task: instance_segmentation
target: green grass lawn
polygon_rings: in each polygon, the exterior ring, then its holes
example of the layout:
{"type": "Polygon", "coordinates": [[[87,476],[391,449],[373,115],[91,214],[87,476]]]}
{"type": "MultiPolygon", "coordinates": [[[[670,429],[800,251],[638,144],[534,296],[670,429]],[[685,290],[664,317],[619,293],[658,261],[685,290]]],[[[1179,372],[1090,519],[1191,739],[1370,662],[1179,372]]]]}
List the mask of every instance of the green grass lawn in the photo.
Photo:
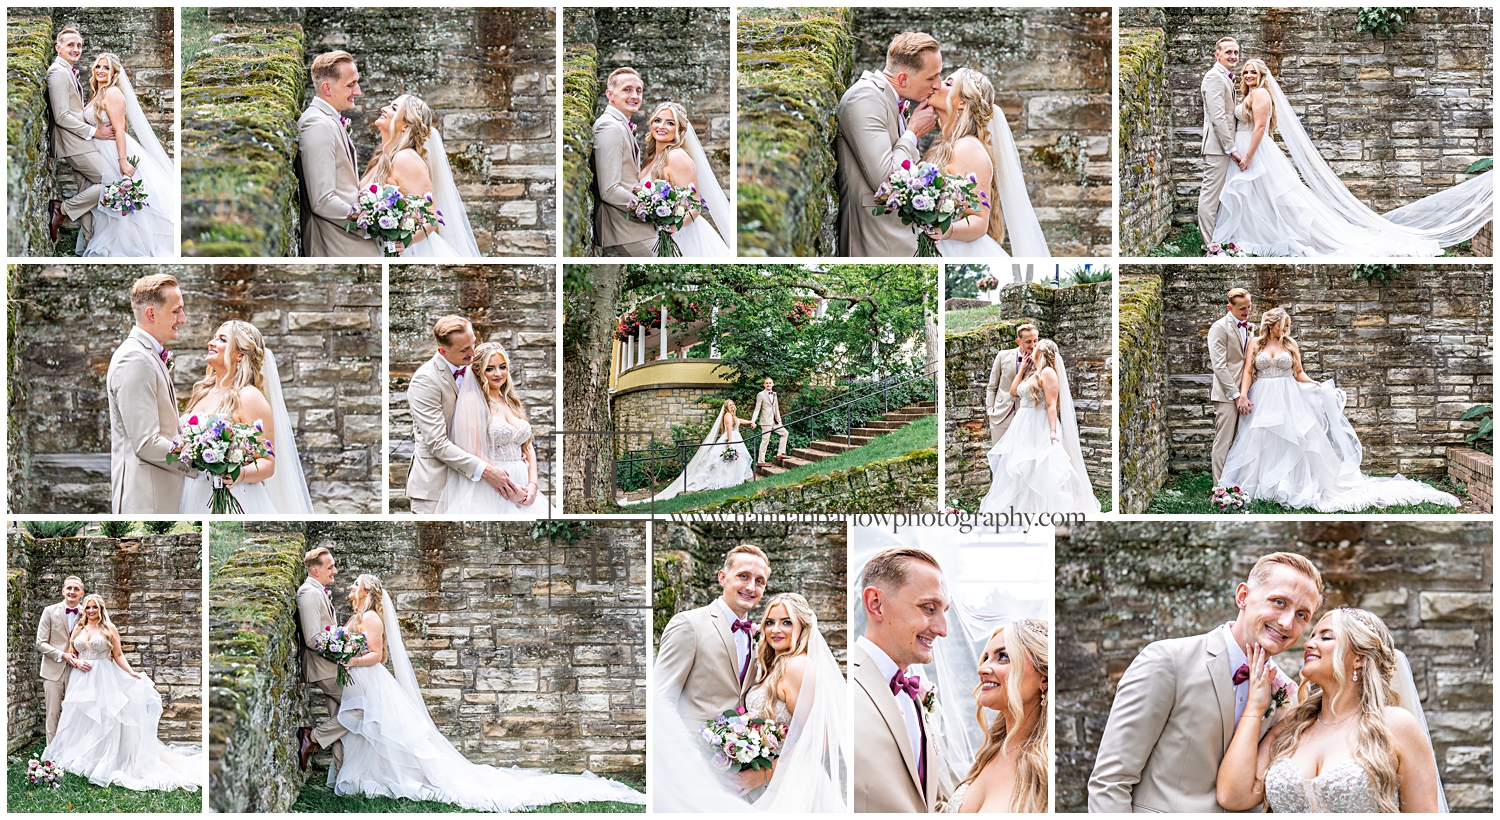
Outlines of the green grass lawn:
{"type": "Polygon", "coordinates": [[[62,785],[58,788],[32,786],[27,779],[27,761],[44,750],[46,743],[39,742],[19,754],[9,756],[7,778],[8,811],[12,813],[141,813],[199,813],[203,811],[202,791],[134,791],[118,786],[103,788],[94,785],[85,778],[72,774],[64,774],[62,785]]]}
{"type": "Polygon", "coordinates": [[[867,444],[832,457],[773,476],[759,478],[754,481],[722,489],[685,494],[655,504],[641,503],[617,508],[622,512],[663,514],[688,511],[732,498],[745,497],[766,488],[795,484],[815,475],[826,475],[836,471],[897,457],[918,450],[936,448],[938,440],[937,416],[929,414],[867,444]]]}
{"type": "Polygon", "coordinates": [[[949,334],[962,334],[998,322],[1017,319],[1012,315],[1007,315],[1006,309],[1000,305],[988,305],[988,306],[948,311],[944,315],[944,333],[949,334]]]}
{"type": "MultiPolygon", "coordinates": [[[[1178,227],[1164,242],[1153,247],[1147,255],[1151,257],[1205,257],[1204,248],[1205,244],[1195,223],[1178,227]]],[[[1471,257],[1476,256],[1470,239],[1453,246],[1443,249],[1439,255],[1445,257],[1471,257]]]]}
{"type": "MultiPolygon", "coordinates": [[[[432,801],[414,801],[402,798],[341,796],[325,785],[327,769],[314,765],[310,770],[309,778],[291,809],[292,812],[306,813],[416,812],[420,813],[459,812],[468,810],[456,805],[432,801]]],[[[644,812],[644,805],[609,801],[600,802],[560,803],[517,812],[522,813],[611,813],[644,812]]],[[[622,780],[637,790],[642,790],[641,784],[622,780]]]]}
{"type": "MultiPolygon", "coordinates": [[[[1189,471],[1170,477],[1153,499],[1145,514],[1220,514],[1212,504],[1209,495],[1214,483],[1210,473],[1189,471]]],[[[1454,514],[1463,512],[1463,508],[1454,508],[1428,502],[1419,504],[1387,507],[1371,507],[1351,514],[1454,514]]],[[[1247,513],[1260,514],[1322,514],[1311,508],[1291,509],[1267,500],[1253,500],[1247,513]]],[[[1464,498],[1461,489],[1445,483],[1424,482],[1428,485],[1464,498]]]]}

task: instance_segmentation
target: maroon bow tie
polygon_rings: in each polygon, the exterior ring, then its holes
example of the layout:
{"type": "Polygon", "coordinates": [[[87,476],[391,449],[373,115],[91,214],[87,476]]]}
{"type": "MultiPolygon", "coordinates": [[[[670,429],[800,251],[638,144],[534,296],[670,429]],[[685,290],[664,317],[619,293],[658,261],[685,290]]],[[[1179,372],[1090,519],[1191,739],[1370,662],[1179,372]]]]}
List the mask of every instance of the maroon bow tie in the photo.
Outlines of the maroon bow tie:
{"type": "Polygon", "coordinates": [[[753,623],[747,620],[734,619],[731,628],[731,632],[743,631],[749,636],[753,630],[753,623]]]}
{"type": "Polygon", "coordinates": [[[80,610],[76,607],[65,607],[65,613],[70,614],[78,614],[80,610]]]}
{"type": "Polygon", "coordinates": [[[1234,672],[1232,678],[1233,685],[1237,686],[1242,683],[1246,682],[1249,678],[1249,668],[1247,664],[1241,664],[1234,672]]]}
{"type": "Polygon", "coordinates": [[[893,696],[903,691],[911,697],[914,702],[920,702],[920,676],[906,676],[902,670],[898,669],[890,680],[890,686],[893,696]]]}
{"type": "Polygon", "coordinates": [[[464,376],[467,368],[467,366],[463,366],[458,368],[454,370],[454,378],[458,379],[464,376]]]}
{"type": "Polygon", "coordinates": [[[1244,321],[1238,321],[1237,324],[1239,328],[1248,330],[1249,328],[1248,322],[1244,321]]]}

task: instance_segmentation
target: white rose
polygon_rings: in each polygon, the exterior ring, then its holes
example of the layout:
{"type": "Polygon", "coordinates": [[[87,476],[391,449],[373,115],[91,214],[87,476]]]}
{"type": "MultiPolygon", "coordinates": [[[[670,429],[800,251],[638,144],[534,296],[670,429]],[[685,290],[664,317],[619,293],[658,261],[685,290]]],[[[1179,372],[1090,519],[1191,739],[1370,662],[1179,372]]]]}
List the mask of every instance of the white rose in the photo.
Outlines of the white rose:
{"type": "Polygon", "coordinates": [[[401,223],[401,229],[404,231],[413,231],[415,226],[414,220],[410,217],[404,218],[401,223]]]}

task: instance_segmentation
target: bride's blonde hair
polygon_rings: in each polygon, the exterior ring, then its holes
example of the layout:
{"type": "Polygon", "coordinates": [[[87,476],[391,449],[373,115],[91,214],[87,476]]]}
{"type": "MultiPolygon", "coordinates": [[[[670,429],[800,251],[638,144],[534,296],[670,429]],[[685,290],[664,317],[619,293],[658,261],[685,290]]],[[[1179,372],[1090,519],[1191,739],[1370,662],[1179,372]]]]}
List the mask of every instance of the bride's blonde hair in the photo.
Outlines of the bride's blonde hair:
{"type": "MultiPolygon", "coordinates": [[[[1016,779],[1009,810],[1018,813],[1044,813],[1048,811],[1050,774],[1048,749],[1050,726],[1046,713],[1045,697],[1048,690],[1043,688],[1041,700],[1030,707],[1042,710],[1026,735],[1017,739],[1016,779]]],[[[1006,651],[1012,659],[1012,667],[1006,681],[1006,698],[1011,713],[1021,717],[1028,710],[1021,697],[1022,670],[1018,661],[1035,668],[1050,685],[1049,623],[1042,619],[1024,617],[994,630],[989,639],[1006,632],[1006,651]]],[[[972,782],[995,757],[1003,753],[1010,734],[1003,712],[997,712],[993,721],[985,722],[985,707],[976,704],[976,719],[986,738],[962,784],[972,782]]],[[[977,702],[980,683],[974,693],[977,702]]]]}
{"type": "MultiPolygon", "coordinates": [[[[1265,88],[1267,80],[1271,77],[1269,69],[1265,62],[1258,58],[1247,60],[1241,70],[1237,90],[1240,97],[1241,118],[1253,122],[1253,115],[1249,105],[1249,91],[1255,88],[1265,88]],[[1244,71],[1251,68],[1255,69],[1259,78],[1255,86],[1247,88],[1244,71]]],[[[1273,101],[1266,135],[1266,139],[1275,132],[1277,122],[1274,103],[1273,101]]]]}
{"type": "Polygon", "coordinates": [[[383,594],[385,590],[379,578],[370,574],[361,574],[356,578],[355,586],[361,590],[363,594],[358,602],[351,601],[354,611],[349,621],[350,625],[358,625],[364,612],[371,611],[383,618],[383,594]]]}
{"type": "Polygon", "coordinates": [[[776,712],[776,705],[782,700],[776,691],[786,672],[780,661],[786,658],[807,654],[816,616],[810,605],[802,595],[795,593],[780,593],[770,600],[761,619],[761,626],[758,646],[756,650],[758,663],[762,677],[755,685],[761,686],[765,694],[764,713],[762,717],[773,719],[776,712]],[[766,638],[766,625],[770,622],[772,610],[778,605],[783,607],[796,625],[791,647],[779,655],[766,638]]]}
{"type": "Polygon", "coordinates": [[[999,242],[1003,242],[1005,235],[1004,218],[998,203],[999,188],[998,167],[993,153],[990,129],[995,115],[995,93],[991,81],[981,73],[971,68],[959,68],[949,78],[953,83],[948,104],[953,107],[953,95],[957,94],[964,104],[958,111],[950,129],[945,130],[929,150],[925,160],[945,170],[952,159],[955,144],[963,137],[972,136],[980,142],[991,162],[991,178],[989,182],[989,201],[987,234],[999,242]]]}
{"type": "Polygon", "coordinates": [[[718,418],[720,425],[720,431],[727,436],[731,432],[731,427],[728,422],[732,419],[735,423],[732,429],[738,429],[738,417],[736,413],[736,406],[733,400],[726,400],[721,407],[718,418]]]}
{"type": "Polygon", "coordinates": [[[648,124],[664,109],[671,111],[676,120],[677,130],[675,137],[658,154],[658,144],[654,137],[648,134],[646,151],[643,158],[643,168],[651,179],[662,179],[667,158],[671,150],[676,149],[686,150],[686,136],[689,125],[688,114],[683,106],[675,102],[664,102],[655,109],[647,120],[648,124]]]}
{"type": "Polygon", "coordinates": [[[402,150],[411,148],[426,162],[427,156],[426,143],[432,130],[433,115],[429,106],[420,98],[404,93],[395,100],[396,111],[393,119],[395,123],[404,123],[405,127],[384,150],[378,150],[367,165],[366,176],[383,185],[389,177],[394,157],[402,150]]]}
{"type": "Polygon", "coordinates": [[[1291,322],[1289,314],[1285,309],[1278,307],[1266,311],[1262,316],[1256,335],[1257,349],[1273,338],[1280,340],[1282,344],[1290,350],[1294,348],[1296,344],[1290,333],[1291,322]]]}
{"type": "MultiPolygon", "coordinates": [[[[1399,812],[1399,776],[1390,732],[1385,717],[1385,708],[1400,701],[1392,686],[1396,669],[1396,655],[1391,634],[1381,619],[1367,610],[1339,606],[1330,612],[1335,648],[1331,661],[1338,692],[1351,685],[1358,694],[1358,721],[1353,756],[1369,777],[1382,812],[1399,812]],[[1354,680],[1345,675],[1344,666],[1351,655],[1365,663],[1355,665],[1354,680]]],[[[1283,719],[1284,728],[1273,746],[1272,761],[1294,754],[1303,733],[1318,719],[1326,693],[1318,685],[1303,681],[1300,694],[1301,703],[1283,719]]]]}
{"type": "MultiPolygon", "coordinates": [[[[113,53],[103,52],[90,65],[89,77],[90,97],[88,106],[97,115],[102,106],[102,92],[109,88],[120,88],[122,76],[124,72],[123,65],[119,57],[113,53]],[[102,86],[95,77],[93,70],[100,60],[105,60],[111,71],[108,79],[102,86]]],[[[126,124],[113,124],[118,128],[124,128],[126,124]]]]}
{"type": "Polygon", "coordinates": [[[1041,404],[1045,403],[1045,392],[1040,376],[1044,370],[1050,368],[1056,373],[1058,368],[1059,349],[1053,340],[1043,339],[1038,342],[1033,351],[1034,368],[1032,373],[1023,381],[1020,390],[1029,392],[1035,402],[1041,404]]]}
{"type": "MultiPolygon", "coordinates": [[[[266,353],[262,335],[255,326],[242,320],[232,319],[222,324],[215,333],[224,332],[230,346],[224,353],[228,363],[230,348],[240,354],[240,358],[231,375],[227,394],[223,397],[220,407],[213,410],[232,416],[238,411],[240,403],[240,392],[249,385],[264,391],[262,371],[266,353]]],[[[211,364],[202,379],[195,383],[187,407],[193,407],[216,386],[221,376],[211,364]]]]}
{"type": "Polygon", "coordinates": [[[118,639],[118,631],[109,617],[106,605],[102,597],[96,593],[92,593],[85,596],[79,605],[80,615],[69,638],[69,647],[76,654],[75,642],[88,624],[86,609],[90,601],[96,602],[99,609],[99,627],[101,631],[111,642],[111,648],[114,641],[118,639]]]}
{"type": "Polygon", "coordinates": [[[477,383],[481,392],[487,401],[504,402],[519,418],[527,419],[527,414],[515,388],[515,372],[503,347],[498,342],[487,342],[476,347],[471,368],[479,379],[477,383]],[[491,358],[498,355],[507,366],[507,377],[503,385],[499,388],[498,395],[494,393],[484,372],[491,358]]]}

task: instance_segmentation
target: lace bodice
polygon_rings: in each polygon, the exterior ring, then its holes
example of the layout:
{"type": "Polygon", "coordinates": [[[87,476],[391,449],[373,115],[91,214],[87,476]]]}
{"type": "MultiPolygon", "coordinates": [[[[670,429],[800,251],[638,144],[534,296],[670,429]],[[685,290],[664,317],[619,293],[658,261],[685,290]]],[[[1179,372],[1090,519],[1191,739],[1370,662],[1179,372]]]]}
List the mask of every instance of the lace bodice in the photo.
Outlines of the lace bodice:
{"type": "Polygon", "coordinates": [[[1297,766],[1290,757],[1282,757],[1273,762],[1267,771],[1265,779],[1266,801],[1275,813],[1306,813],[1313,812],[1330,813],[1379,812],[1380,808],[1370,778],[1357,761],[1351,759],[1331,766],[1315,778],[1306,779],[1301,776],[1297,766]]]}
{"type": "Polygon", "coordinates": [[[531,426],[524,419],[513,425],[498,414],[491,414],[489,432],[492,457],[498,462],[517,462],[523,460],[521,446],[532,437],[531,426]]]}
{"type": "Polygon", "coordinates": [[[1294,374],[1294,357],[1288,352],[1284,351],[1273,355],[1263,352],[1257,354],[1255,360],[1256,377],[1261,379],[1274,378],[1291,378],[1294,374]]]}
{"type": "Polygon", "coordinates": [[[81,659],[92,662],[110,660],[110,643],[107,636],[101,634],[93,637],[74,642],[74,648],[81,659]]]}
{"type": "Polygon", "coordinates": [[[964,783],[957,788],[943,808],[943,813],[959,813],[961,809],[966,792],[969,787],[970,783],[964,783]]]}
{"type": "MultiPolygon", "coordinates": [[[[763,715],[766,702],[766,695],[763,687],[755,687],[748,692],[746,698],[746,708],[749,713],[763,715]]],[[[775,709],[774,720],[779,723],[790,725],[792,718],[792,713],[787,709],[786,702],[778,700],[775,709]]]]}

